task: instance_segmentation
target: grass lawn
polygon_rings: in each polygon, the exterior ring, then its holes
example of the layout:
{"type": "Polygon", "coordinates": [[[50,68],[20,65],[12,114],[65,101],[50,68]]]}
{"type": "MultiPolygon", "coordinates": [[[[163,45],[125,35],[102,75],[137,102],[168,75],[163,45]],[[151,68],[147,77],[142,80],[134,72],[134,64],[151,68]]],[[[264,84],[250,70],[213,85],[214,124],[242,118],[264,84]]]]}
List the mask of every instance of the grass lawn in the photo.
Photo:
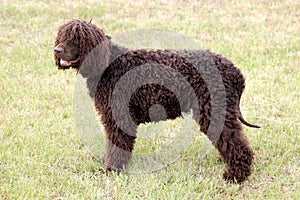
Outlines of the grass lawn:
{"type": "MultiPolygon", "coordinates": [[[[151,1],[147,0],[135,1],[114,0],[65,1],[60,0],[46,1],[38,1],[0,0],[0,168],[0,199],[300,199],[300,26],[300,2],[294,0],[280,1],[267,0],[261,1],[221,0],[151,1]],[[58,26],[72,18],[91,20],[111,36],[138,29],[155,28],[172,31],[195,40],[200,48],[208,49],[224,55],[239,67],[246,78],[246,87],[241,106],[245,119],[252,123],[260,125],[261,129],[243,128],[256,154],[253,173],[249,179],[242,185],[227,184],[222,178],[224,163],[218,161],[218,152],[213,149],[204,156],[199,152],[206,139],[200,132],[196,133],[191,145],[176,162],[165,168],[151,173],[112,173],[105,175],[101,170],[101,165],[84,146],[74,120],[73,97],[76,74],[72,70],[58,71],[53,58],[53,44],[58,26]]],[[[137,152],[157,147],[157,144],[137,139],[137,152]]],[[[161,125],[166,133],[181,122],[175,121],[161,125]]],[[[127,46],[138,47],[140,43],[129,42],[123,41],[127,46]]],[[[141,127],[138,132],[141,136],[147,132],[147,127],[141,127]]]]}

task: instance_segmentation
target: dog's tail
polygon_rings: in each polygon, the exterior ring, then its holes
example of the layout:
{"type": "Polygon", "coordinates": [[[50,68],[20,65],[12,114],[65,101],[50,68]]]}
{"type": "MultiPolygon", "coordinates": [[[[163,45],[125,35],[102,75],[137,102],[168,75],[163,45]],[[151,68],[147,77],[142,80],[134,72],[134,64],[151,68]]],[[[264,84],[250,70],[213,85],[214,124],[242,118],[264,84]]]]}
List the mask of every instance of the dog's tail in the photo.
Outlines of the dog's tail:
{"type": "Polygon", "coordinates": [[[240,114],[238,118],[244,125],[255,128],[261,128],[261,127],[250,123],[245,120],[242,115],[240,111],[240,114]]]}

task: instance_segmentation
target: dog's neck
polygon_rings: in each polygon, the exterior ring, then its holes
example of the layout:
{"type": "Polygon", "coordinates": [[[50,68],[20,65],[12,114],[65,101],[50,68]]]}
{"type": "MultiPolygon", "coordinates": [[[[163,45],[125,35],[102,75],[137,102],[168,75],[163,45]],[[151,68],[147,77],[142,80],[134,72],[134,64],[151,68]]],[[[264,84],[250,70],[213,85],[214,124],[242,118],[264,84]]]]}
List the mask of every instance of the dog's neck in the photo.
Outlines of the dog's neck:
{"type": "Polygon", "coordinates": [[[114,43],[109,39],[109,43],[110,55],[109,65],[117,59],[115,58],[117,58],[123,54],[129,51],[131,49],[125,48],[127,47],[120,46],[114,43]]]}
{"type": "MultiPolygon", "coordinates": [[[[114,44],[109,38],[109,46],[110,56],[109,61],[107,64],[106,68],[120,56],[129,51],[130,51],[130,49],[114,44]]],[[[98,83],[101,78],[102,75],[105,70],[105,68],[103,71],[99,72],[99,74],[100,75],[87,78],[87,87],[89,91],[89,94],[92,99],[94,99],[98,83]]]]}

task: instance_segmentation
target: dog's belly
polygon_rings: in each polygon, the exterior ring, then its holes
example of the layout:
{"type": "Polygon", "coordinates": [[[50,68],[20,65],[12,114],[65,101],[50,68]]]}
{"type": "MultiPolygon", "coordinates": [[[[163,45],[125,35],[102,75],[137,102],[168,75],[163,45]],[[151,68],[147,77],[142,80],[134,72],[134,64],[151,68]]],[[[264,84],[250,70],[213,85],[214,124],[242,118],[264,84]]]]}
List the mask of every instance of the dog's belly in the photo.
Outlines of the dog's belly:
{"type": "Polygon", "coordinates": [[[149,122],[155,122],[164,120],[169,119],[174,119],[180,116],[182,112],[188,112],[188,107],[181,105],[178,99],[175,94],[163,86],[156,84],[147,84],[137,89],[132,95],[129,102],[129,109],[131,117],[136,124],[144,123],[149,122]]]}

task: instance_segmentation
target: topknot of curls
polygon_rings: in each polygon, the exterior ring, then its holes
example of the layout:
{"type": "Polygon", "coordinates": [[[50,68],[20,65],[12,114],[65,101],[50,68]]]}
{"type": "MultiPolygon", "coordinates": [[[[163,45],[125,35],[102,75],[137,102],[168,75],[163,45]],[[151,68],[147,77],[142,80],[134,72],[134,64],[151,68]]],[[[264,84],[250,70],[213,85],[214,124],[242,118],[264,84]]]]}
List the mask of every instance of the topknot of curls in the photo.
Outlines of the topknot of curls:
{"type": "Polygon", "coordinates": [[[95,25],[91,23],[92,19],[88,22],[81,20],[77,19],[73,19],[64,24],[59,27],[58,32],[55,43],[55,46],[62,42],[66,44],[78,44],[80,49],[80,60],[83,61],[86,55],[95,48],[102,42],[107,39],[104,32],[99,28],[95,25]]]}

